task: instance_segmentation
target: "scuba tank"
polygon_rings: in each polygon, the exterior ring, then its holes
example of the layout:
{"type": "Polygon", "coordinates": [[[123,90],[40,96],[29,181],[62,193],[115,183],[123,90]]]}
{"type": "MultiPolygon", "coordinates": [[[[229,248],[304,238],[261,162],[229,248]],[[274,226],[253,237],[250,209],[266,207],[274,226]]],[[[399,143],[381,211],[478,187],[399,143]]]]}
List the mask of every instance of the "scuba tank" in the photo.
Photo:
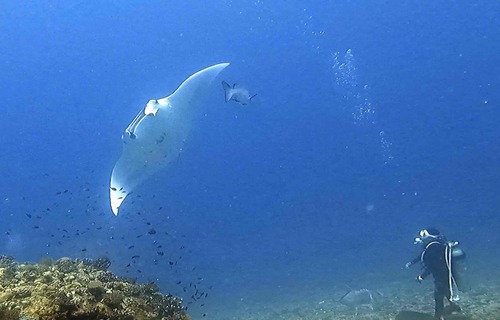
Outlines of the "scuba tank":
{"type": "Polygon", "coordinates": [[[456,286],[459,291],[464,292],[470,290],[470,286],[466,284],[465,277],[467,270],[467,265],[465,260],[466,256],[465,252],[459,247],[459,241],[454,241],[452,242],[448,242],[448,246],[449,246],[451,250],[452,270],[453,279],[456,286]]]}

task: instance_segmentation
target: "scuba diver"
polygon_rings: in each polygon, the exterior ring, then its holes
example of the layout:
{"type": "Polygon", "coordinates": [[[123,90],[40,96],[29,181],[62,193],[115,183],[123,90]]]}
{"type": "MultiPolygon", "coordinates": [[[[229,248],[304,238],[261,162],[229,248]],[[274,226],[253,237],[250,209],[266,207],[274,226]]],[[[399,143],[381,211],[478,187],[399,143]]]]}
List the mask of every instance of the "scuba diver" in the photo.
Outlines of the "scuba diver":
{"type": "Polygon", "coordinates": [[[418,276],[416,280],[420,283],[429,275],[432,274],[434,281],[435,319],[443,320],[445,314],[450,314],[454,312],[461,312],[460,306],[454,302],[459,300],[458,295],[454,295],[454,288],[458,288],[456,266],[456,261],[461,260],[465,258],[465,254],[458,246],[458,241],[450,242],[435,228],[430,228],[419,231],[419,237],[415,238],[415,244],[422,244],[422,251],[419,256],[406,264],[406,269],[421,261],[423,268],[422,274],[418,276]],[[445,302],[447,305],[445,309],[445,302]]]}

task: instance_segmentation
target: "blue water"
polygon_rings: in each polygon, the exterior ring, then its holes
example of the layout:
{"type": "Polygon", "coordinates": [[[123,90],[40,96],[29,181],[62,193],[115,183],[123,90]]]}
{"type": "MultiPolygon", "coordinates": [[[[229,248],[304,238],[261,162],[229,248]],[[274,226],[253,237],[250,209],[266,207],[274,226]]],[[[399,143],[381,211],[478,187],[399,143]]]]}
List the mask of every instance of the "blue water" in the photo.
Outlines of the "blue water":
{"type": "Polygon", "coordinates": [[[477,265],[498,268],[499,261],[489,254],[500,240],[499,230],[500,90],[500,6],[498,1],[320,1],[302,4],[289,1],[212,1],[53,1],[35,2],[5,1],[0,4],[0,88],[1,106],[0,201],[0,253],[13,255],[19,260],[37,261],[44,257],[111,257],[115,273],[145,281],[156,281],[164,291],[182,296],[195,317],[211,317],[247,300],[262,302],[271,297],[315,294],[339,285],[363,286],[375,279],[388,281],[414,253],[412,242],[418,230],[432,225],[462,244],[477,265]],[[147,100],[167,96],[190,74],[220,61],[232,63],[210,89],[205,99],[206,108],[178,161],[137,188],[135,201],[127,198],[118,217],[114,217],[109,206],[108,191],[111,171],[121,152],[120,135],[147,100]],[[224,101],[220,80],[244,84],[256,96],[247,107],[224,101]],[[194,286],[209,296],[193,302],[194,286]]]}

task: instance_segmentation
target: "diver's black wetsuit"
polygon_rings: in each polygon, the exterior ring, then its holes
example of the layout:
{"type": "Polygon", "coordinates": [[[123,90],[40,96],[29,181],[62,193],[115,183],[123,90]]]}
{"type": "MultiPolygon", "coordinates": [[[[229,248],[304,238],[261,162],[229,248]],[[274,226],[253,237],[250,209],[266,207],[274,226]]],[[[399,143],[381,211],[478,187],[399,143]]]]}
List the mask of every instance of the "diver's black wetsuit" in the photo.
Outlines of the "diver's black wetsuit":
{"type": "Polygon", "coordinates": [[[451,285],[449,281],[449,270],[445,260],[445,256],[447,249],[447,244],[440,241],[433,241],[426,245],[421,257],[424,267],[424,272],[421,276],[421,280],[432,273],[434,280],[435,317],[437,318],[442,317],[444,310],[444,298],[451,299],[451,285]]]}
{"type": "Polygon", "coordinates": [[[426,244],[420,258],[424,265],[424,271],[418,279],[421,280],[425,279],[429,274],[433,274],[434,282],[435,315],[436,319],[441,319],[444,313],[444,299],[446,298],[450,303],[451,311],[460,311],[460,307],[452,302],[451,299],[453,284],[453,279],[451,274],[450,276],[450,267],[452,271],[453,269],[451,265],[452,261],[451,256],[451,247],[445,240],[439,239],[435,239],[426,244]]]}

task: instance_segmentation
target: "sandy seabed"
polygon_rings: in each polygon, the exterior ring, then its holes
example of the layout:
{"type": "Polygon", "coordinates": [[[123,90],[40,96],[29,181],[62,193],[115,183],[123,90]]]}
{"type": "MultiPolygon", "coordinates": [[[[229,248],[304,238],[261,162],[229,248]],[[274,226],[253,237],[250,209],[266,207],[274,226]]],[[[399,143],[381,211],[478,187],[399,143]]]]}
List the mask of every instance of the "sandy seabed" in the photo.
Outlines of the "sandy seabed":
{"type": "MultiPolygon", "coordinates": [[[[334,291],[298,299],[290,299],[286,301],[263,303],[242,303],[226,313],[216,315],[212,314],[208,319],[229,320],[297,320],[301,319],[312,320],[394,320],[400,311],[407,310],[433,314],[433,295],[432,280],[422,286],[416,283],[396,282],[385,284],[384,288],[367,288],[372,291],[374,299],[373,310],[366,308],[355,309],[341,304],[338,300],[346,291],[334,291]]],[[[451,316],[447,319],[494,320],[500,320],[500,281],[491,281],[474,286],[466,292],[461,292],[459,304],[464,312],[462,317],[451,316]]]]}

